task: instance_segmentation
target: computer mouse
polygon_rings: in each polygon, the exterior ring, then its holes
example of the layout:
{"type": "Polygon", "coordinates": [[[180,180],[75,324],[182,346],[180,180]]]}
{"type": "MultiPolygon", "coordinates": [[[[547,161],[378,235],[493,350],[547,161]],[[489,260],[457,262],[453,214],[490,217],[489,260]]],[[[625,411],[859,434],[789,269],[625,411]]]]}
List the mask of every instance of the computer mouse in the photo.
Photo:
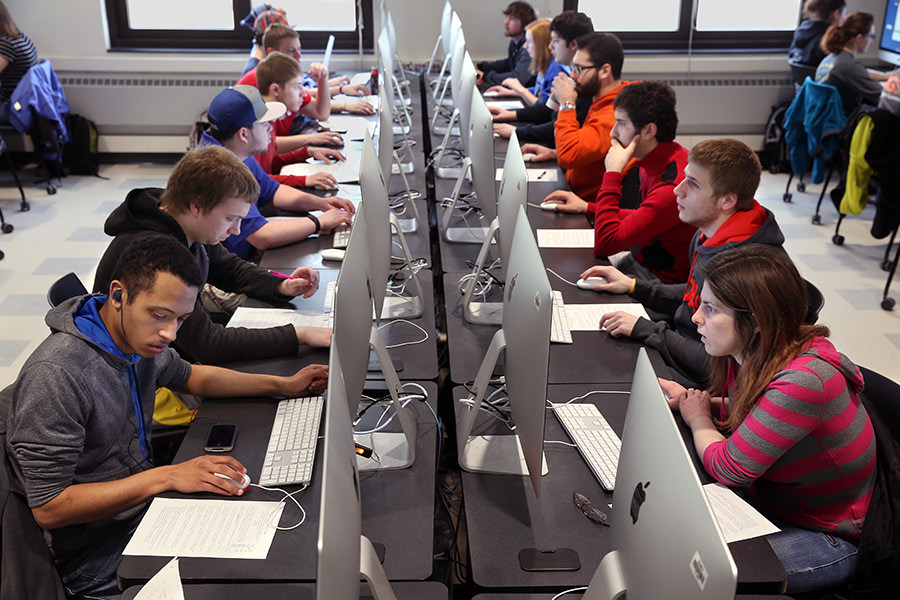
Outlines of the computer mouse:
{"type": "Polygon", "coordinates": [[[482,94],[484,98],[485,97],[495,97],[499,95],[499,92],[495,91],[486,91],[482,94]]]}
{"type": "Polygon", "coordinates": [[[535,157],[536,159],[536,154],[534,153],[525,153],[521,156],[525,162],[529,162],[534,161],[535,157]]]}
{"type": "Polygon", "coordinates": [[[608,282],[604,277],[595,276],[584,279],[578,279],[576,283],[577,287],[581,289],[593,289],[594,285],[604,284],[608,282]]]}
{"type": "Polygon", "coordinates": [[[321,255],[323,260],[340,262],[344,259],[345,251],[344,249],[332,248],[322,250],[321,255]]]}
{"type": "MultiPolygon", "coordinates": [[[[245,474],[240,474],[242,477],[242,483],[236,483],[240,489],[245,490],[250,484],[251,480],[249,474],[243,473],[245,474]]],[[[233,482],[235,481],[227,475],[218,472],[214,472],[213,475],[223,479],[229,480],[233,482]]]]}
{"type": "Polygon", "coordinates": [[[548,211],[555,211],[557,206],[563,203],[556,201],[545,201],[540,204],[540,209],[548,211]]]}

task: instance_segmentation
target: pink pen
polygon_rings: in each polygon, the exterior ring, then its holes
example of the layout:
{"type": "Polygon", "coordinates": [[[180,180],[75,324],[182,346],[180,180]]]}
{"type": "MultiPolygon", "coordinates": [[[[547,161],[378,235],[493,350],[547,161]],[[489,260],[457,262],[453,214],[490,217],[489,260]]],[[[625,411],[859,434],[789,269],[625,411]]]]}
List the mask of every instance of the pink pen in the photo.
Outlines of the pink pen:
{"type": "Polygon", "coordinates": [[[295,279],[295,277],[273,270],[269,269],[268,272],[269,273],[277,277],[284,279],[295,279]]]}

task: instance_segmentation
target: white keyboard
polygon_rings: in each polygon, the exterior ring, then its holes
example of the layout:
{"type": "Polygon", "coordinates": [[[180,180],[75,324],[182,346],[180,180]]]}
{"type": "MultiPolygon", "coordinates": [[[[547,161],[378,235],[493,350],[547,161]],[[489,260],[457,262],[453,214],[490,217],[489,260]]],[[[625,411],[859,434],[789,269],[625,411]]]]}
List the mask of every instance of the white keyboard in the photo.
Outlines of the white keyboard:
{"type": "Polygon", "coordinates": [[[333,241],[332,248],[346,248],[349,243],[351,230],[351,227],[347,225],[342,225],[334,229],[333,234],[333,241]]]}
{"type": "Polygon", "coordinates": [[[588,403],[555,404],[552,409],[603,488],[611,493],[614,489],[621,444],[620,440],[595,405],[588,403]]]}
{"type": "Polygon", "coordinates": [[[561,343],[572,344],[573,342],[569,326],[561,291],[552,290],[552,305],[551,326],[550,341],[556,343],[561,343]]]}
{"type": "Polygon", "coordinates": [[[323,395],[286,399],[279,402],[259,482],[262,486],[274,486],[310,483],[311,478],[324,399],[323,395]]]}

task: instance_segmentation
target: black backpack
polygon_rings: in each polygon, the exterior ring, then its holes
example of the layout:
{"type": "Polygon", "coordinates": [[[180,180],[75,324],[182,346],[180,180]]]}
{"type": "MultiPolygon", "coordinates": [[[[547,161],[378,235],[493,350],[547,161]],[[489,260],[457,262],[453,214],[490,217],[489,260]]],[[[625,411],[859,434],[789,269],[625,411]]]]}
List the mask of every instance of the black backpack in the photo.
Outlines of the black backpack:
{"type": "Polygon", "coordinates": [[[63,164],[69,173],[80,175],[98,175],[99,169],[99,163],[97,145],[98,134],[94,122],[77,114],[70,113],[67,117],[66,124],[70,139],[63,149],[63,164]]]}
{"type": "Polygon", "coordinates": [[[763,149],[759,156],[763,168],[774,174],[784,172],[791,173],[789,148],[785,139],[784,117],[791,102],[787,102],[777,106],[773,106],[766,123],[763,149]]]}

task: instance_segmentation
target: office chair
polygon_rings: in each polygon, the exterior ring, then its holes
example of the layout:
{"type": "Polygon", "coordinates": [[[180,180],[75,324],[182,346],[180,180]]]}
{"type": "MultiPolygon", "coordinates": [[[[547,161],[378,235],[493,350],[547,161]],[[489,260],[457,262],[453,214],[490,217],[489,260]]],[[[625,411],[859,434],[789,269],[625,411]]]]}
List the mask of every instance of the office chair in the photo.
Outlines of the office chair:
{"type": "Polygon", "coordinates": [[[806,285],[808,296],[808,304],[806,316],[804,318],[804,323],[812,325],[818,321],[818,317],[825,303],[824,295],[815,285],[808,280],[804,279],[806,285]]]}
{"type": "Polygon", "coordinates": [[[88,294],[88,291],[78,277],[73,271],[56,280],[50,287],[47,294],[48,302],[52,308],[73,297],[80,296],[88,294]]]}
{"type": "Polygon", "coordinates": [[[796,95],[800,90],[804,81],[808,77],[814,79],[817,65],[811,65],[789,60],[788,64],[790,68],[794,87],[794,94],[796,95]]]}

